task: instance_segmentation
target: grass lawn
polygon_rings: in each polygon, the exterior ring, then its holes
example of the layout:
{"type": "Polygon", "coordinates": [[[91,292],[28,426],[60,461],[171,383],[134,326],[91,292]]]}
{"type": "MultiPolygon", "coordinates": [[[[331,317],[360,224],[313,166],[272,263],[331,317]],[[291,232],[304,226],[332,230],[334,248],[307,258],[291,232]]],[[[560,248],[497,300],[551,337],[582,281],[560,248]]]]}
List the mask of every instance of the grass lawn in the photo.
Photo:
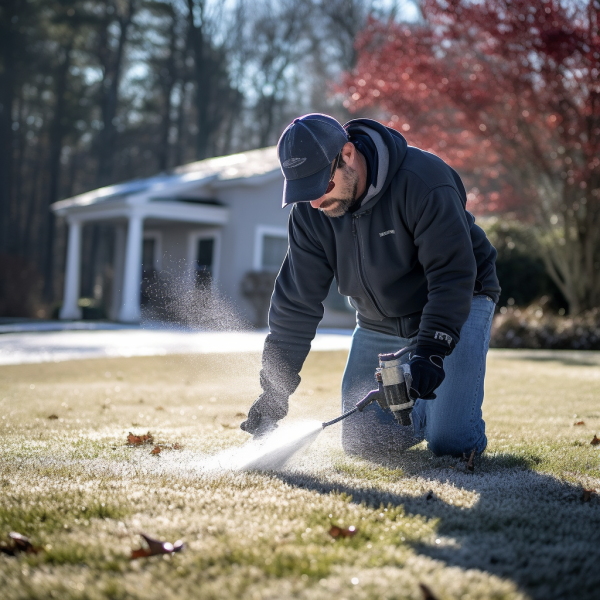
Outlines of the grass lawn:
{"type": "MultiPolygon", "coordinates": [[[[201,458],[247,441],[237,426],[258,391],[259,356],[244,354],[236,365],[224,355],[108,359],[0,367],[0,539],[17,530],[42,549],[38,554],[0,555],[0,596],[8,600],[20,598],[261,599],[305,598],[330,600],[424,598],[419,583],[426,584],[437,598],[600,598],[600,499],[596,492],[584,503],[583,489],[600,491],[599,448],[589,443],[600,430],[600,354],[544,354],[495,351],[489,355],[484,410],[490,445],[471,473],[459,459],[435,458],[422,443],[391,465],[379,465],[345,457],[339,445],[339,426],[324,431],[308,452],[277,473],[201,472],[201,458]],[[131,550],[140,547],[139,531],[170,542],[182,539],[186,546],[181,553],[130,560],[131,550]],[[127,433],[143,434],[151,431],[155,444],[128,447],[127,433]],[[354,537],[330,536],[331,525],[358,530],[354,537]],[[162,444],[160,454],[150,454],[157,442],[162,444]]],[[[302,385],[292,399],[289,419],[307,417],[325,420],[339,415],[339,387],[345,356],[344,352],[312,353],[304,369],[302,385]]]]}

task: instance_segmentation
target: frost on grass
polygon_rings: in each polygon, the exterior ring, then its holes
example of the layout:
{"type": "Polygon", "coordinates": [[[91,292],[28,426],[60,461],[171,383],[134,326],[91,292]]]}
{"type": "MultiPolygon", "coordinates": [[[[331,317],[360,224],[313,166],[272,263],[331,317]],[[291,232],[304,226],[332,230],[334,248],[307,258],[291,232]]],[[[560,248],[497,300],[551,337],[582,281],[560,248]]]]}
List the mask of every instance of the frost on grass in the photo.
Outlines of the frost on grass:
{"type": "MultiPolygon", "coordinates": [[[[435,458],[423,444],[404,454],[396,464],[375,464],[343,455],[336,426],[322,431],[308,447],[268,471],[232,469],[254,458],[247,435],[238,430],[240,407],[256,383],[251,375],[223,379],[219,359],[199,358],[197,378],[189,376],[190,363],[167,358],[88,362],[76,370],[68,365],[0,370],[0,398],[15,398],[0,405],[3,425],[0,461],[0,535],[17,529],[43,550],[38,555],[0,556],[0,585],[6,598],[203,598],[212,599],[248,598],[365,599],[423,598],[418,583],[425,583],[438,598],[596,598],[599,554],[594,532],[600,528],[598,494],[582,502],[583,489],[599,490],[598,449],[588,442],[600,425],[593,390],[566,376],[560,363],[489,363],[488,451],[471,474],[459,459],[435,458]],[[139,531],[159,540],[183,540],[186,552],[131,561],[131,550],[139,547],[139,531]],[[127,446],[127,434],[144,435],[150,430],[155,440],[183,444],[182,450],[165,449],[151,456],[151,446],[127,446]],[[101,408],[108,394],[106,372],[122,372],[119,394],[111,382],[111,411],[101,408]],[[523,379],[506,377],[516,369],[535,379],[522,397],[523,379]],[[352,536],[331,537],[332,528],[357,532],[352,536]],[[572,426],[574,412],[585,418],[586,428],[572,426]],[[547,403],[550,394],[559,394],[563,402],[547,403]],[[63,421],[45,418],[55,410],[63,421]],[[219,468],[205,468],[219,456],[219,468]]],[[[336,413],[329,365],[325,373],[321,357],[308,363],[302,384],[315,392],[292,400],[290,422],[309,414],[319,422],[336,413]]],[[[292,437],[286,433],[284,441],[292,448],[292,437]]]]}
{"type": "Polygon", "coordinates": [[[322,430],[322,423],[318,421],[304,421],[281,426],[272,433],[261,440],[251,440],[240,447],[227,449],[199,463],[199,469],[209,471],[227,470],[238,471],[270,471],[280,469],[298,453],[302,452],[315,440],[322,430]]]}

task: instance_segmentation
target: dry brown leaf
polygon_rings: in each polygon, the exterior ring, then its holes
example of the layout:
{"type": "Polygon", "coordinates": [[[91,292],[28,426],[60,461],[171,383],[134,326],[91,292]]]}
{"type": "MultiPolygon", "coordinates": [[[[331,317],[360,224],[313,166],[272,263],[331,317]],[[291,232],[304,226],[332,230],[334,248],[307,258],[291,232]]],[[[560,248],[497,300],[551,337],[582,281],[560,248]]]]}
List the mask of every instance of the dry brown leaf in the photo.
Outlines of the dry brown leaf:
{"type": "Polygon", "coordinates": [[[152,538],[141,532],[140,535],[146,542],[148,548],[141,548],[132,550],[131,559],[141,558],[159,555],[170,554],[183,550],[184,544],[180,539],[174,543],[160,541],[152,538]]]}
{"type": "Polygon", "coordinates": [[[584,488],[583,493],[581,498],[582,502],[590,502],[591,498],[595,494],[595,490],[591,490],[585,489],[584,488]]]}
{"type": "Polygon", "coordinates": [[[334,538],[342,537],[345,538],[353,537],[358,531],[355,526],[350,526],[347,528],[343,528],[336,526],[332,526],[329,531],[329,534],[334,538]]]}
{"type": "Polygon", "coordinates": [[[30,554],[36,554],[43,549],[33,545],[28,538],[17,532],[9,532],[9,542],[0,542],[0,552],[12,556],[22,552],[30,554]]]}
{"type": "Polygon", "coordinates": [[[139,436],[132,434],[134,433],[129,432],[127,439],[129,445],[133,445],[136,446],[145,444],[149,444],[153,443],[154,439],[150,432],[144,435],[139,436]]]}
{"type": "Polygon", "coordinates": [[[155,446],[153,450],[152,449],[151,454],[155,455],[160,453],[161,451],[161,450],[160,446],[155,446]]]}
{"type": "Polygon", "coordinates": [[[419,583],[419,586],[423,595],[423,600],[438,600],[431,590],[428,586],[422,583],[419,583]]]}
{"type": "Polygon", "coordinates": [[[595,434],[594,437],[590,443],[591,445],[595,446],[600,444],[600,440],[595,434]]]}
{"type": "Polygon", "coordinates": [[[156,406],[156,410],[158,411],[162,411],[166,410],[161,406],[158,406],[157,408],[156,406]]]}
{"type": "Polygon", "coordinates": [[[574,426],[580,426],[585,425],[585,422],[582,420],[576,422],[575,421],[574,426]]]}
{"type": "Polygon", "coordinates": [[[59,419],[58,415],[54,414],[52,414],[47,417],[47,418],[51,420],[55,420],[59,419]]]}

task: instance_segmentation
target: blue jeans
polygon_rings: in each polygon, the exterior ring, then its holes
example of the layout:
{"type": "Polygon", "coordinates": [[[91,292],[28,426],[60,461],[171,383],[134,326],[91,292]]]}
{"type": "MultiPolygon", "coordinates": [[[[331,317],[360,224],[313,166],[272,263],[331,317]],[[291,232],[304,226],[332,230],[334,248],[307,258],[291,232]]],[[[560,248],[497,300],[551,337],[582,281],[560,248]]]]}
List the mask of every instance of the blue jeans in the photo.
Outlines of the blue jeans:
{"type": "MultiPolygon", "coordinates": [[[[473,296],[470,314],[461,331],[461,337],[453,352],[444,360],[445,380],[436,391],[437,398],[433,400],[417,399],[412,414],[412,426],[400,426],[389,411],[383,411],[375,401],[361,413],[356,413],[342,422],[342,444],[346,452],[370,459],[392,459],[401,452],[425,439],[431,451],[438,456],[444,455],[461,456],[474,450],[478,454],[483,452],[487,444],[481,407],[483,402],[486,359],[495,304],[488,296],[473,296]]],[[[349,410],[372,389],[377,387],[374,376],[378,363],[378,354],[393,352],[417,340],[383,334],[357,326],[353,335],[351,347],[342,382],[342,411],[349,410]]]]}

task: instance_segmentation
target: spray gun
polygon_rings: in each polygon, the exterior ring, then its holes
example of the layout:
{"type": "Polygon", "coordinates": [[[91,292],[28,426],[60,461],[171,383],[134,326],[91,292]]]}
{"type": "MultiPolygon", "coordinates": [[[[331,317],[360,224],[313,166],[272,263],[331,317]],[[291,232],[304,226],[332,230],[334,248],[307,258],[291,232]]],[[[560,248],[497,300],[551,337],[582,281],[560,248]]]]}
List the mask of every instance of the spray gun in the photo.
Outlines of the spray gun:
{"type": "Polygon", "coordinates": [[[396,419],[401,425],[406,426],[412,424],[411,414],[415,401],[409,394],[412,382],[409,364],[401,364],[402,357],[415,349],[415,345],[405,348],[394,354],[379,354],[379,367],[376,371],[375,376],[379,388],[371,391],[350,410],[335,419],[323,423],[323,428],[334,424],[357,412],[361,412],[375,400],[383,410],[390,410],[396,419]]]}

